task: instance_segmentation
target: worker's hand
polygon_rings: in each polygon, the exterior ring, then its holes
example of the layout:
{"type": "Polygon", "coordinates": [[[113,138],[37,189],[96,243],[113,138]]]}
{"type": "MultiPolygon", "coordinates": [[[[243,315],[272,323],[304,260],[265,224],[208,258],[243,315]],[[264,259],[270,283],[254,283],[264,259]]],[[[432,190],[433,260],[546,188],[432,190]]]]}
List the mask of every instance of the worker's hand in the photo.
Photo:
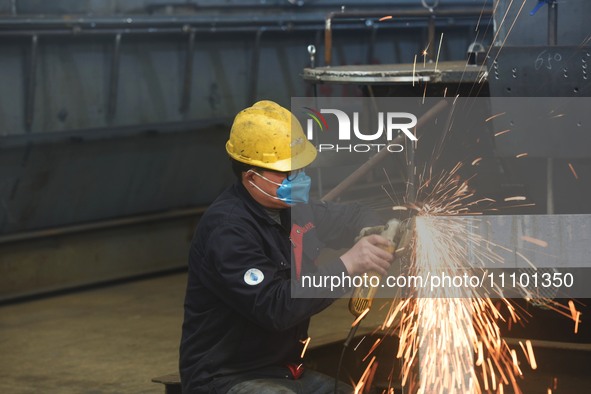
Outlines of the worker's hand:
{"type": "Polygon", "coordinates": [[[391,241],[396,245],[399,243],[401,235],[401,230],[402,222],[397,219],[393,218],[388,221],[380,235],[387,239],[391,241]]]}
{"type": "Polygon", "coordinates": [[[377,226],[365,227],[360,230],[359,235],[355,238],[354,242],[358,242],[361,238],[374,234],[380,234],[385,230],[386,226],[387,225],[379,225],[377,226]]]}
{"type": "Polygon", "coordinates": [[[398,219],[390,219],[385,225],[381,225],[369,227],[362,228],[359,234],[355,239],[355,242],[366,236],[374,234],[378,234],[392,241],[396,241],[396,239],[401,223],[398,219]]]}
{"type": "Polygon", "coordinates": [[[356,242],[355,245],[340,257],[344,264],[349,275],[354,275],[361,274],[372,271],[383,275],[387,275],[387,270],[393,260],[394,255],[386,250],[394,248],[392,242],[382,236],[375,234],[363,237],[356,242]]]}

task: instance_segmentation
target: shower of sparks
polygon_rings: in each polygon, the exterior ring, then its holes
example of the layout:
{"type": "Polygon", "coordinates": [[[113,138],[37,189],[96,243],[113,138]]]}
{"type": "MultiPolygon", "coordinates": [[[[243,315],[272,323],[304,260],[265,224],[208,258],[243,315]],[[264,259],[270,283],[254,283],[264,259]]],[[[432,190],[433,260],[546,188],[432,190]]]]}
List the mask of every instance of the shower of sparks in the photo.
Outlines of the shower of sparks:
{"type": "MultiPolygon", "coordinates": [[[[395,357],[401,360],[400,377],[406,392],[421,394],[434,393],[462,393],[481,394],[487,392],[504,393],[505,388],[511,388],[514,394],[521,394],[517,379],[523,379],[523,365],[519,363],[524,357],[532,371],[538,368],[531,340],[512,347],[501,337],[500,325],[505,324],[509,326],[522,323],[523,310],[518,310],[502,293],[502,289],[494,288],[484,295],[473,288],[440,288],[430,291],[418,287],[411,290],[406,299],[394,299],[379,330],[386,335],[395,334],[399,339],[399,346],[395,357]],[[494,304],[490,297],[499,298],[494,304]]],[[[416,216],[411,243],[407,246],[409,275],[422,276],[445,274],[452,275],[465,269],[468,251],[476,269],[486,272],[478,263],[494,262],[503,263],[502,257],[495,252],[495,248],[508,249],[489,242],[466,226],[466,221],[454,220],[453,216],[481,214],[485,211],[499,210],[490,206],[498,201],[490,198],[475,199],[475,194],[468,186],[468,180],[462,181],[459,172],[462,164],[458,163],[452,170],[436,176],[423,174],[417,185],[416,195],[406,199],[418,202],[392,207],[395,211],[412,211],[416,216]],[[468,243],[487,247],[467,251],[468,243]],[[437,219],[441,216],[446,216],[445,222],[437,219]],[[487,204],[479,210],[480,204],[487,204]]],[[[548,298],[536,298],[535,302],[574,321],[574,332],[578,332],[581,315],[572,301],[567,306],[548,298]]],[[[355,387],[355,393],[362,393],[370,384],[378,364],[373,354],[382,341],[378,338],[362,360],[371,359],[355,387]]],[[[518,11],[496,55],[498,57],[526,2],[522,1],[518,11]]],[[[417,57],[423,55],[425,66],[429,46],[419,55],[415,55],[413,65],[413,87],[418,79],[416,72],[417,57]]],[[[514,1],[511,1],[491,42],[496,42],[514,1]]],[[[522,240],[541,247],[547,247],[548,242],[523,235],[522,240]]],[[[504,202],[521,202],[527,200],[525,196],[504,197],[504,202]]],[[[435,64],[437,72],[443,37],[441,33],[435,64]]],[[[512,204],[506,208],[529,207],[535,204],[512,204]]],[[[519,257],[535,269],[534,264],[519,252],[519,257]]],[[[485,122],[504,116],[504,112],[490,116],[485,122]]],[[[509,132],[511,128],[494,133],[495,138],[509,132]]],[[[479,165],[482,157],[472,160],[472,166],[479,165]]],[[[478,85],[483,82],[488,73],[482,72],[478,85]]],[[[578,179],[573,166],[569,163],[572,174],[578,179]]],[[[394,393],[392,386],[383,392],[394,393]]],[[[526,157],[528,153],[520,153],[516,157],[526,157]]],[[[500,2],[495,2],[495,13],[500,2]]],[[[554,378],[554,391],[558,383],[554,378]]],[[[423,101],[426,95],[426,83],[423,101]]]]}
{"type": "MultiPolygon", "coordinates": [[[[367,382],[372,380],[371,379],[367,379],[371,377],[371,373],[372,369],[375,373],[374,362],[376,361],[376,357],[374,356],[369,363],[354,389],[354,394],[362,393],[365,386],[367,382]]],[[[377,366],[377,363],[375,363],[375,366],[377,366]]]]}
{"type": "MultiPolygon", "coordinates": [[[[504,316],[500,307],[468,287],[427,289],[419,287],[413,290],[412,297],[393,301],[381,328],[385,332],[395,332],[399,338],[399,348],[395,357],[402,360],[401,374],[402,385],[414,393],[483,393],[492,390],[500,392],[506,387],[512,387],[514,393],[521,393],[517,381],[522,374],[517,353],[501,337],[499,323],[518,323],[521,318],[511,303],[501,296],[501,302],[506,311],[504,316]]],[[[418,212],[411,244],[410,275],[423,276],[447,274],[452,275],[465,267],[467,252],[466,240],[476,243],[487,242],[477,234],[467,229],[464,221],[448,216],[444,222],[438,217],[475,213],[470,210],[480,203],[494,201],[486,198],[474,201],[474,193],[458,175],[462,165],[458,164],[451,171],[443,173],[439,178],[420,179],[417,196],[420,203],[409,207],[418,212]]],[[[478,262],[494,261],[499,262],[503,259],[488,248],[483,251],[471,251],[478,262]]],[[[526,356],[533,369],[536,365],[530,342],[526,356]]],[[[369,366],[357,387],[363,387],[367,382],[369,366]]],[[[366,358],[374,351],[375,343],[366,358]]]]}
{"type": "MultiPolygon", "coordinates": [[[[492,391],[498,393],[510,388],[513,393],[520,394],[519,380],[523,379],[523,360],[532,371],[538,367],[532,343],[528,340],[511,346],[501,336],[500,326],[522,324],[524,311],[518,309],[502,295],[502,289],[496,287],[483,294],[475,287],[441,287],[433,289],[417,286],[411,290],[408,298],[393,300],[379,331],[386,334],[396,334],[399,339],[399,347],[395,357],[401,360],[401,385],[411,393],[467,393],[480,394],[492,391]],[[490,297],[498,298],[495,304],[490,297]]],[[[416,215],[408,259],[409,275],[418,277],[441,276],[445,274],[452,276],[465,271],[469,252],[472,269],[485,273],[486,262],[501,264],[504,258],[494,250],[510,250],[486,240],[460,217],[455,216],[479,214],[482,207],[497,202],[490,198],[477,198],[465,180],[459,175],[463,164],[459,163],[452,169],[438,175],[419,176],[415,202],[392,208],[398,211],[413,211],[416,215]],[[468,244],[486,246],[468,250],[468,244]]],[[[573,320],[577,333],[581,315],[572,301],[567,306],[546,298],[535,298],[536,303],[573,320]]],[[[356,386],[356,393],[368,386],[377,365],[374,354],[381,341],[377,339],[363,360],[373,357],[356,386]]],[[[524,234],[522,240],[540,247],[548,247],[548,242],[524,234]]],[[[507,202],[525,200],[525,196],[514,196],[503,199],[507,202]]],[[[535,269],[533,263],[522,253],[516,252],[518,256],[535,269]]]]}

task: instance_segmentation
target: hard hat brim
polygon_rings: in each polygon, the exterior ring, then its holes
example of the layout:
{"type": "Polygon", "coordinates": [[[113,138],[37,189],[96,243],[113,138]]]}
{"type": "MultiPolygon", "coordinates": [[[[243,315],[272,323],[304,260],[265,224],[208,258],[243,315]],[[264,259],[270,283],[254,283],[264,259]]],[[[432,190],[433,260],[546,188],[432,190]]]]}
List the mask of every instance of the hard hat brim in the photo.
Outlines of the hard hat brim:
{"type": "Polygon", "coordinates": [[[286,172],[303,168],[307,166],[313,162],[317,155],[317,149],[308,141],[306,141],[304,149],[297,154],[289,158],[272,162],[266,162],[239,155],[234,153],[229,140],[226,144],[226,150],[229,156],[233,159],[246,164],[275,171],[286,172]]]}

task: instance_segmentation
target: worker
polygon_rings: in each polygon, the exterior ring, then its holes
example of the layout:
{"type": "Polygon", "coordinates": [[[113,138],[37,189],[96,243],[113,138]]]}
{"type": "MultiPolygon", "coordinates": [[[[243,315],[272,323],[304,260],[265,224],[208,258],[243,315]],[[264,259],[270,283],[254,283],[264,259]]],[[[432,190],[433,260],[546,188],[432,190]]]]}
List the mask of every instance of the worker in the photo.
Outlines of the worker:
{"type": "MultiPolygon", "coordinates": [[[[292,296],[292,290],[300,284],[302,274],[309,272],[325,275],[359,275],[369,271],[385,274],[393,258],[392,254],[384,251],[392,242],[376,234],[364,237],[353,243],[361,229],[382,224],[382,220],[357,204],[341,204],[309,200],[310,179],[304,170],[316,157],[316,148],[306,139],[299,122],[288,110],[271,101],[261,101],[238,113],[234,120],[226,146],[237,180],[215,200],[200,219],[190,247],[189,265],[180,351],[180,370],[183,394],[208,393],[251,394],[280,393],[333,393],[334,378],[306,368],[301,358],[310,318],[330,305],[337,296],[343,295],[350,289],[344,288],[324,298],[301,298],[292,296]],[[334,248],[350,247],[338,258],[318,265],[314,262],[323,246],[334,248]]],[[[338,390],[342,393],[353,392],[351,387],[341,382],[338,390]]]]}

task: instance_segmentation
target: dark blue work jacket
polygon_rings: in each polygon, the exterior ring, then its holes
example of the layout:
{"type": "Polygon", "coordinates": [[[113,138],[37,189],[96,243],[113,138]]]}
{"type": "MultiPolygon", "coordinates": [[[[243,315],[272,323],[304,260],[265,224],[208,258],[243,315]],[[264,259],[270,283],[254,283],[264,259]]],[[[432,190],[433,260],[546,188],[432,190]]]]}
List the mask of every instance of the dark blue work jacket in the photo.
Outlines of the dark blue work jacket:
{"type": "Polygon", "coordinates": [[[224,393],[236,382],[236,378],[246,376],[253,379],[283,374],[287,370],[279,367],[301,362],[302,340],[306,339],[310,317],[329,306],[335,299],[325,298],[295,298],[291,296],[292,276],[297,276],[310,272],[340,276],[347,271],[339,258],[316,267],[315,261],[322,247],[340,248],[349,247],[362,227],[377,225],[381,222],[375,215],[356,204],[348,205],[320,202],[299,205],[282,211],[281,224],[277,223],[249,194],[240,182],[236,182],[217,198],[200,220],[190,248],[188,282],[184,306],[185,310],[180,349],[180,372],[184,393],[224,393]]]}

